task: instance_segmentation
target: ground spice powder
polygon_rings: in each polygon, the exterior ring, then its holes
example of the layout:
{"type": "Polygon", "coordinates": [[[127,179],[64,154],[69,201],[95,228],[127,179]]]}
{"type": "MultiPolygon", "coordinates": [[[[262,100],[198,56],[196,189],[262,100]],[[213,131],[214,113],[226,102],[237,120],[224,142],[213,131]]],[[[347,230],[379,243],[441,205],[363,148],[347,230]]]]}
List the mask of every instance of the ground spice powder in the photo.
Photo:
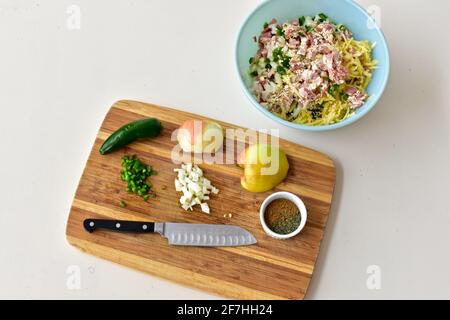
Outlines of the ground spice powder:
{"type": "Polygon", "coordinates": [[[277,199],[269,203],[265,211],[265,220],[268,227],[273,231],[279,234],[288,234],[296,230],[300,224],[301,218],[299,210],[295,203],[287,199],[277,199]]]}

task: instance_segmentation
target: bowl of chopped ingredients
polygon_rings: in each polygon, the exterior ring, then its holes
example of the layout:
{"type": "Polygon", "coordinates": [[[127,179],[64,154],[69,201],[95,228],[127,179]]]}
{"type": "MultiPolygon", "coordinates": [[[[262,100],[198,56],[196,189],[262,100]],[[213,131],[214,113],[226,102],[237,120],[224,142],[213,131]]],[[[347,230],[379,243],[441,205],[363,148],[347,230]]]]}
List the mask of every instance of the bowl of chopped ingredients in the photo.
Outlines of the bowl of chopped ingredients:
{"type": "Polygon", "coordinates": [[[236,42],[235,57],[238,74],[244,91],[255,107],[272,119],[290,127],[311,131],[322,131],[335,129],[352,123],[361,118],[371,110],[380,98],[387,84],[390,69],[388,47],[382,32],[365,10],[351,0],[268,0],[259,5],[247,18],[241,28],[236,42]]]}

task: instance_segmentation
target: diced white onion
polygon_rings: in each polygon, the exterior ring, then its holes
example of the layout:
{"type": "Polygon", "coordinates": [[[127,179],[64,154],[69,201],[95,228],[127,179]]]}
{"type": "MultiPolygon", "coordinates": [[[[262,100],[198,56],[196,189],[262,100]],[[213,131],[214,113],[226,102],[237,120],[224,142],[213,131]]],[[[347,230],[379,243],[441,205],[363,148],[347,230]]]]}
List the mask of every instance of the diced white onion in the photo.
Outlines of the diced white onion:
{"type": "Polygon", "coordinates": [[[203,171],[196,165],[189,163],[180,165],[182,166],[173,170],[177,173],[177,177],[175,180],[175,188],[177,192],[182,192],[183,194],[179,200],[183,209],[186,210],[193,210],[193,206],[200,205],[202,212],[209,214],[210,212],[209,206],[205,201],[210,200],[209,194],[216,194],[220,191],[212,185],[210,180],[206,179],[203,175],[203,171]]]}

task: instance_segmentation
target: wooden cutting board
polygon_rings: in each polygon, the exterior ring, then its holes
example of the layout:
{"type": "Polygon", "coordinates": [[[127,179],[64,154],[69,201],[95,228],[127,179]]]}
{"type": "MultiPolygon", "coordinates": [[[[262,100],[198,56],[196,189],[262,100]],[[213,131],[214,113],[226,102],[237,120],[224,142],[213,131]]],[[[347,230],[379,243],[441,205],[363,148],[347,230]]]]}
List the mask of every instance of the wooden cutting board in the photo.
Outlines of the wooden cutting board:
{"type": "MultiPolygon", "coordinates": [[[[240,185],[240,177],[244,171],[235,165],[201,164],[205,174],[221,192],[210,200],[211,215],[203,214],[198,209],[191,213],[186,212],[178,205],[179,194],[174,190],[175,166],[171,160],[171,150],[177,143],[171,140],[171,132],[187,119],[208,119],[201,116],[150,104],[132,101],[119,101],[112,106],[101,127],[81,178],[70,212],[66,231],[68,242],[88,253],[182,284],[194,287],[226,297],[242,299],[303,299],[312,276],[327,221],[335,182],[335,170],[333,162],[330,158],[318,152],[281,139],[280,144],[287,154],[290,165],[289,174],[285,181],[274,190],[261,194],[247,192],[240,185]],[[131,220],[226,224],[242,226],[251,232],[259,241],[256,245],[244,247],[210,248],[169,246],[166,239],[157,234],[143,234],[137,235],[98,231],[91,234],[83,230],[82,221],[87,218],[105,218],[131,220]],[[297,237],[287,240],[276,240],[266,235],[259,223],[259,208],[262,202],[270,193],[281,190],[291,192],[303,198],[308,211],[308,219],[304,230],[297,237]],[[123,149],[105,156],[98,154],[99,147],[112,132],[127,123],[144,117],[155,117],[161,120],[164,128],[159,137],[134,143],[123,149]],[[126,154],[137,154],[140,159],[154,168],[158,174],[149,178],[158,197],[146,203],[139,197],[125,193],[125,184],[120,179],[121,157],[126,154]],[[125,209],[118,205],[122,199],[128,204],[125,209]]],[[[218,121],[226,128],[239,128],[232,125],[218,121]]]]}

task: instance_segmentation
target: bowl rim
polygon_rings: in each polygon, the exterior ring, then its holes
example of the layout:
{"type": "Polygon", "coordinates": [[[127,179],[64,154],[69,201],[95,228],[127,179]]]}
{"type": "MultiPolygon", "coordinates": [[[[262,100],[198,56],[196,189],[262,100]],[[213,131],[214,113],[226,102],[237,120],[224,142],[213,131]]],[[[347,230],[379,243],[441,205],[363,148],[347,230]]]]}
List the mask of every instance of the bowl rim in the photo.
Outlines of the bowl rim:
{"type": "Polygon", "coordinates": [[[302,199],[298,196],[290,192],[284,191],[281,191],[270,194],[268,197],[267,196],[261,205],[259,212],[260,222],[266,234],[274,238],[283,240],[291,238],[299,234],[304,228],[306,224],[307,220],[307,210],[305,205],[302,199]],[[275,232],[269,228],[265,220],[265,211],[268,205],[276,199],[286,199],[291,201],[297,206],[301,218],[300,225],[292,232],[288,234],[280,234],[275,232]]]}
{"type": "Polygon", "coordinates": [[[242,35],[243,29],[254,15],[259,10],[273,0],[264,0],[254,8],[246,17],[240,27],[234,45],[234,58],[235,70],[239,79],[241,87],[247,97],[250,101],[258,110],[271,119],[288,127],[301,130],[317,132],[318,131],[329,131],[347,126],[355,122],[363,117],[373,109],[382,96],[387,85],[390,75],[390,57],[389,48],[384,33],[378,25],[362,6],[352,0],[340,0],[354,7],[364,15],[368,19],[372,20],[375,29],[379,34],[382,40],[386,60],[384,63],[386,67],[385,75],[379,92],[369,97],[362,107],[366,105],[366,108],[360,112],[355,114],[352,116],[337,123],[326,125],[311,126],[290,122],[283,119],[270,112],[259,103],[247,87],[240,72],[238,61],[238,45],[242,35]]]}

